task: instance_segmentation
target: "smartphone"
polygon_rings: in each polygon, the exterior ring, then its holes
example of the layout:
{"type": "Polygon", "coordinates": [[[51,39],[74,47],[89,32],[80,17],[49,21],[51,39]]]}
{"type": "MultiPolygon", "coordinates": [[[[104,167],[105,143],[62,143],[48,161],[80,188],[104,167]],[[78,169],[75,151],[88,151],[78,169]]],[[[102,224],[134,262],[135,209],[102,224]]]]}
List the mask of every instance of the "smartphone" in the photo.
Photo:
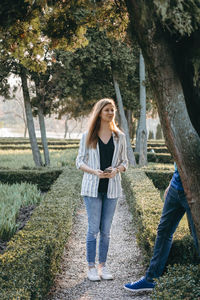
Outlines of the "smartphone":
{"type": "Polygon", "coordinates": [[[112,169],[107,168],[102,172],[107,173],[111,173],[112,171],[112,169]]]}

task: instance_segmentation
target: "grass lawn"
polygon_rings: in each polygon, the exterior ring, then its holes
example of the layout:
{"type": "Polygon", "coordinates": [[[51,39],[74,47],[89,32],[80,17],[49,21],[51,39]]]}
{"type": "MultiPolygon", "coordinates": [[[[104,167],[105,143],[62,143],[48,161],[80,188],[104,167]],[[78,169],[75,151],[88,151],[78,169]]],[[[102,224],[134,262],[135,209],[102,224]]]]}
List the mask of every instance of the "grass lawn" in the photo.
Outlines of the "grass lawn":
{"type": "MultiPolygon", "coordinates": [[[[27,168],[31,168],[35,167],[31,150],[0,150],[0,168],[10,168],[14,169],[27,168]]],[[[69,165],[75,165],[75,161],[78,151],[78,149],[69,149],[65,150],[49,150],[50,156],[51,167],[63,167],[69,165]]],[[[41,151],[42,158],[44,162],[43,156],[41,151]]]]}

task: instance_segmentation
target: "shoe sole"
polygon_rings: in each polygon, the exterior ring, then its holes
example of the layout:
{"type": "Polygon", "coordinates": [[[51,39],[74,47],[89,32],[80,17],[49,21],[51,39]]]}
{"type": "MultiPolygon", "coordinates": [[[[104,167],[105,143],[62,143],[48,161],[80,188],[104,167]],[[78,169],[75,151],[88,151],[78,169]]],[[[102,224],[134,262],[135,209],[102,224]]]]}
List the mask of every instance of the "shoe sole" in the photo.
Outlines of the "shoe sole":
{"type": "Polygon", "coordinates": [[[138,292],[142,292],[153,291],[153,288],[149,288],[139,289],[130,289],[124,286],[124,290],[125,289],[131,292],[137,293],[138,292]]]}
{"type": "Polygon", "coordinates": [[[90,279],[88,276],[87,278],[91,281],[101,281],[101,278],[97,279],[90,279]]]}
{"type": "Polygon", "coordinates": [[[100,276],[102,280],[113,280],[113,278],[104,278],[101,276],[100,276]]]}

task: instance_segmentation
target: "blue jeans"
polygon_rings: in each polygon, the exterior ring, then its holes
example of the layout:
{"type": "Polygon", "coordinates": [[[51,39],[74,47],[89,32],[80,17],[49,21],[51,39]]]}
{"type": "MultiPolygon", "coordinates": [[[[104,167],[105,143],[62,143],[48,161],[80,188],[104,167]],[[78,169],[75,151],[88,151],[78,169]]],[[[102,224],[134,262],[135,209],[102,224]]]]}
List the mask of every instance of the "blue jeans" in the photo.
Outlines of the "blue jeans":
{"type": "Polygon", "coordinates": [[[191,213],[184,191],[179,191],[170,186],[169,190],[166,197],[161,217],[159,225],[157,231],[157,235],[155,243],[153,256],[150,262],[150,264],[145,276],[148,281],[152,281],[154,278],[158,278],[163,273],[169,254],[172,242],[173,235],[179,223],[185,212],[187,213],[189,224],[190,222],[191,231],[194,241],[195,246],[199,254],[198,240],[197,239],[195,227],[192,218],[191,213]]]}
{"type": "Polygon", "coordinates": [[[99,249],[99,263],[105,263],[107,258],[107,254],[109,246],[110,234],[110,230],[117,202],[117,198],[112,199],[108,199],[106,193],[98,193],[98,197],[92,197],[84,196],[84,199],[88,217],[88,229],[86,242],[87,258],[88,265],[91,266],[95,265],[96,249],[96,242],[98,233],[100,232],[99,249]]]}

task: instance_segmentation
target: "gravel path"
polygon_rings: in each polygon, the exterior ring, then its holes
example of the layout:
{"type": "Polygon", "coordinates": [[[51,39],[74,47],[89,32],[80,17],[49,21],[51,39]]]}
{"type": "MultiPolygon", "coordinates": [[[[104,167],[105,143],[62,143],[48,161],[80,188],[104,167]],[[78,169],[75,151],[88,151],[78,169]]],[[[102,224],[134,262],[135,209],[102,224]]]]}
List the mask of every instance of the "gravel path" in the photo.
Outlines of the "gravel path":
{"type": "Polygon", "coordinates": [[[85,259],[85,239],[87,228],[87,217],[85,211],[84,205],[79,209],[70,239],[64,251],[61,269],[61,273],[56,277],[55,284],[47,300],[59,300],[57,299],[67,300],[127,300],[131,299],[144,300],[150,299],[150,294],[146,293],[140,293],[136,295],[124,289],[123,284],[129,281],[133,281],[138,279],[145,273],[141,264],[142,259],[141,254],[137,246],[131,222],[131,215],[124,197],[122,197],[118,202],[117,208],[113,222],[111,234],[111,239],[108,258],[107,265],[114,275],[114,281],[108,281],[92,282],[87,279],[87,265],[85,259]]]}

